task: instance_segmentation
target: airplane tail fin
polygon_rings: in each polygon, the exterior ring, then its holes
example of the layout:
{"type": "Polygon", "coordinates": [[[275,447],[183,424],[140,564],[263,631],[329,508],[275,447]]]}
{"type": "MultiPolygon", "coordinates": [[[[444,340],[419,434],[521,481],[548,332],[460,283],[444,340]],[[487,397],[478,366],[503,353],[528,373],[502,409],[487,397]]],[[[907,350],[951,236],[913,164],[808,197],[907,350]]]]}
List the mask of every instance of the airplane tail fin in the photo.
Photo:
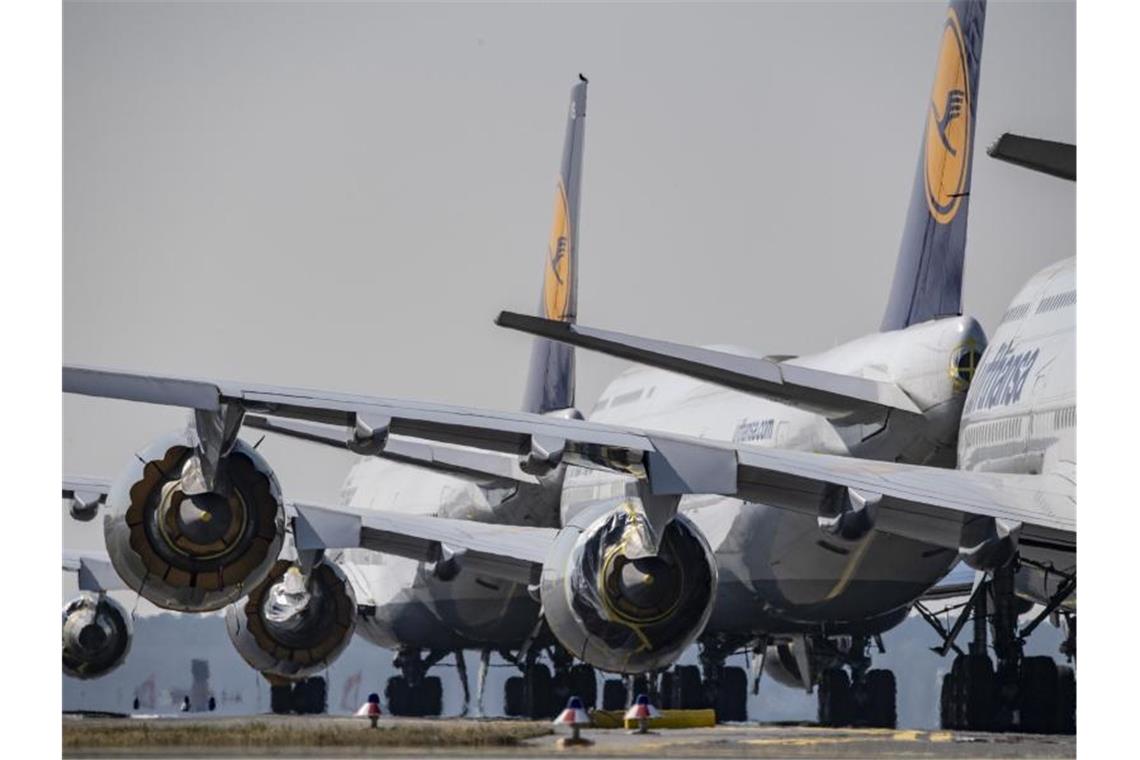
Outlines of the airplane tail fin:
{"type": "Polygon", "coordinates": [[[943,26],[933,88],[925,106],[924,129],[915,180],[882,330],[894,330],[934,318],[961,313],[961,292],[975,132],[978,89],[986,6],[985,0],[951,0],[943,26]]]}
{"type": "MultiPolygon", "coordinates": [[[[569,323],[576,321],[578,268],[577,249],[578,218],[587,93],[587,79],[579,74],[579,80],[572,88],[560,172],[555,191],[553,222],[545,258],[543,282],[539,300],[538,316],[569,323]]],[[[544,338],[536,338],[533,345],[523,405],[523,411],[539,414],[574,408],[575,399],[575,359],[573,347],[544,338]]]]}

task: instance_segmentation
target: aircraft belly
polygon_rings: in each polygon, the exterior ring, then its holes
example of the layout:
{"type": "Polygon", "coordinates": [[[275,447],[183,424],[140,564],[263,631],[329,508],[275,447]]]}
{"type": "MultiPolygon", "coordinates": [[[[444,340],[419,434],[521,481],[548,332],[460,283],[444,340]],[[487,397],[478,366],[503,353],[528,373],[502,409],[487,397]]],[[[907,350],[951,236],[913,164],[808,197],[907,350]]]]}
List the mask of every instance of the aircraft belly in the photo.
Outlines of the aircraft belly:
{"type": "Polygon", "coordinates": [[[538,616],[539,606],[521,586],[462,572],[447,583],[434,577],[426,566],[416,561],[363,550],[345,551],[342,561],[358,592],[358,601],[362,606],[374,608],[375,612],[361,617],[361,634],[368,640],[383,647],[454,648],[461,645],[470,647],[485,643],[502,646],[517,645],[533,630],[538,616]]]}
{"type": "Polygon", "coordinates": [[[956,559],[955,552],[889,534],[873,533],[862,542],[847,542],[822,534],[814,518],[763,505],[726,499],[685,510],[705,533],[717,559],[719,577],[717,597],[707,631],[768,633],[799,630],[806,624],[855,622],[875,619],[906,606],[947,572],[956,559]]]}

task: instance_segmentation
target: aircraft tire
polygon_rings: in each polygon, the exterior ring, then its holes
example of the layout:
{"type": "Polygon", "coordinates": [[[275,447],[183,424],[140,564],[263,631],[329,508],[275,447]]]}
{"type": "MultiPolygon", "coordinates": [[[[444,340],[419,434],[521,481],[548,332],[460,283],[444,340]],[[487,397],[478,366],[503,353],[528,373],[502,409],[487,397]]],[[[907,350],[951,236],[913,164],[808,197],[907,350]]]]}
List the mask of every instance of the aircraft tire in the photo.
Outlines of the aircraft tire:
{"type": "Polygon", "coordinates": [[[743,668],[730,666],[722,667],[716,695],[717,722],[747,722],[747,675],[743,668]]]}
{"type": "Polygon", "coordinates": [[[689,665],[687,666],[676,666],[675,671],[675,681],[678,694],[678,708],[683,709],[699,709],[706,706],[703,686],[700,675],[700,671],[697,666],[689,665]]]}
{"type": "Polygon", "coordinates": [[[570,695],[579,697],[587,710],[596,708],[598,695],[597,683],[594,668],[587,665],[581,664],[573,666],[570,670],[569,677],[570,695]]]}
{"type": "Polygon", "coordinates": [[[626,708],[626,692],[625,685],[622,679],[618,678],[613,678],[609,679],[605,679],[603,686],[603,709],[608,710],[621,710],[626,708]]]}
{"type": "Polygon", "coordinates": [[[550,718],[554,716],[554,711],[551,698],[552,680],[549,668],[544,664],[536,663],[527,668],[525,688],[525,716],[534,719],[550,718]]]}
{"type": "Polygon", "coordinates": [[[866,674],[866,683],[868,694],[866,724],[872,727],[895,729],[897,724],[897,688],[895,676],[892,671],[884,669],[873,669],[866,674]]]}
{"type": "Polygon", "coordinates": [[[387,701],[389,714],[396,716],[409,716],[414,714],[412,708],[409,691],[406,679],[402,676],[393,676],[388,679],[385,690],[385,697],[387,701]]]}
{"type": "Polygon", "coordinates": [[[1058,708],[1057,699],[1060,683],[1055,662],[1049,656],[1023,657],[1021,664],[1021,676],[1019,680],[1020,730],[1027,733],[1052,733],[1058,730],[1057,723],[1058,708]]]}
{"type": "Polygon", "coordinates": [[[940,695],[940,725],[942,729],[951,730],[959,728],[955,697],[955,676],[953,672],[948,672],[943,676],[940,695]]]}
{"type": "Polygon", "coordinates": [[[293,701],[295,706],[294,710],[299,714],[322,714],[327,712],[327,683],[323,677],[317,676],[301,681],[294,685],[293,701]]]}
{"type": "Polygon", "coordinates": [[[827,727],[835,727],[849,725],[851,721],[851,685],[847,672],[840,668],[830,668],[823,671],[817,689],[817,714],[819,725],[827,727]]]}
{"type": "Polygon", "coordinates": [[[1076,735],[1076,700],[1077,694],[1074,668],[1066,665],[1059,665],[1057,669],[1058,686],[1057,691],[1057,718],[1056,729],[1059,734],[1076,735]]]}
{"type": "Polygon", "coordinates": [[[507,679],[504,688],[504,711],[507,716],[512,717],[521,717],[524,713],[524,679],[520,676],[514,676],[507,679]]]}
{"type": "Polygon", "coordinates": [[[673,669],[662,673],[660,683],[660,707],[663,709],[674,709],[678,702],[676,693],[676,678],[673,669]]]}
{"type": "Polygon", "coordinates": [[[438,676],[430,676],[424,678],[419,689],[414,692],[416,715],[421,716],[438,716],[442,714],[442,682],[438,676]]]}
{"type": "Polygon", "coordinates": [[[288,714],[292,712],[292,684],[287,683],[279,685],[270,685],[270,700],[271,712],[274,714],[288,714]]]}
{"type": "Polygon", "coordinates": [[[995,729],[996,701],[996,686],[995,675],[992,664],[988,656],[983,654],[964,654],[957,657],[954,662],[953,669],[954,676],[953,705],[958,729],[987,731],[995,729]]]}

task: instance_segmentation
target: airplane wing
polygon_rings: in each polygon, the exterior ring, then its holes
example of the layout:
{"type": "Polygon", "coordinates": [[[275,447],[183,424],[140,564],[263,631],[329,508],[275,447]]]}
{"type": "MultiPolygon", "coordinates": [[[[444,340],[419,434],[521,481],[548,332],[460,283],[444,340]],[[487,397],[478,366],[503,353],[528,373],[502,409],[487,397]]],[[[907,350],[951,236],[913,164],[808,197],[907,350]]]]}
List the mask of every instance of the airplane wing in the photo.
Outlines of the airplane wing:
{"type": "Polygon", "coordinates": [[[68,392],[213,410],[231,405],[248,411],[338,425],[385,429],[388,433],[526,456],[541,454],[567,463],[625,473],[641,479],[650,495],[722,494],[816,516],[829,488],[848,488],[876,501],[876,529],[951,548],[958,548],[964,523],[979,515],[1022,525],[1021,540],[1072,551],[1075,547],[1075,503],[1071,482],[1055,476],[970,472],[786,450],[768,449],[572,419],[297,389],[144,375],[86,368],[64,367],[64,390],[68,392]]]}
{"type": "Polygon", "coordinates": [[[457,557],[462,566],[479,573],[521,583],[534,584],[540,580],[543,562],[558,532],[557,529],[484,523],[474,521],[379,511],[362,511],[344,507],[326,507],[293,502],[294,536],[297,550],[345,548],[363,548],[422,561],[434,562],[447,557],[457,557]]]}
{"type": "Polygon", "coordinates": [[[108,556],[104,553],[95,551],[68,551],[63,552],[62,569],[67,572],[76,572],[78,576],[78,586],[80,590],[98,592],[127,589],[128,585],[124,584],[113,567],[108,556]]]}
{"type": "Polygon", "coordinates": [[[780,362],[630,335],[505,311],[496,318],[497,325],[632,361],[767,398],[834,419],[856,422],[879,418],[887,411],[921,416],[922,411],[901,388],[892,383],[824,371],[780,362]]]}
{"type": "MultiPolygon", "coordinates": [[[[378,457],[399,463],[477,480],[498,479],[538,485],[538,478],[523,471],[519,466],[517,458],[500,453],[394,437],[389,439],[381,450],[367,453],[378,457]]],[[[360,452],[356,446],[351,430],[295,420],[279,419],[249,414],[244,417],[243,424],[248,427],[343,450],[360,452]]]]}

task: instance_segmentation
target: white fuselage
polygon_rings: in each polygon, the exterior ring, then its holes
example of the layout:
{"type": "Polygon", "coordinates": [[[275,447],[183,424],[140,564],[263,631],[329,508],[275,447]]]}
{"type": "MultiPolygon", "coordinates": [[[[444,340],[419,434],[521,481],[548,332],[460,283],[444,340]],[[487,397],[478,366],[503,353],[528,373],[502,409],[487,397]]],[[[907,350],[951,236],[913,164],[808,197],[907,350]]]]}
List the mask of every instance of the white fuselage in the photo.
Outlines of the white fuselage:
{"type": "MultiPolygon", "coordinates": [[[[1076,400],[1075,259],[1070,258],[1044,269],[1028,281],[1010,304],[979,366],[964,405],[958,447],[959,468],[967,470],[1042,475],[1072,493],[1075,505],[1076,457],[1076,400]]],[[[1025,560],[1069,574],[1075,571],[1076,552],[1056,550],[1022,540],[1019,551],[1025,560]]],[[[1060,578],[1026,562],[1018,574],[1018,591],[1042,603],[1056,590],[1060,578]]],[[[1067,605],[1075,608],[1076,598],[1073,594],[1067,605]]]]}
{"type": "MultiPolygon", "coordinates": [[[[776,447],[952,467],[965,386],[957,379],[954,361],[966,345],[982,350],[986,339],[974,319],[957,317],[923,323],[898,331],[870,335],[819,354],[786,360],[790,364],[896,383],[923,410],[923,418],[885,413],[882,419],[845,426],[808,411],[655,369],[631,368],[607,387],[589,417],[594,421],[672,432],[763,447],[776,447]]],[[[890,627],[894,615],[946,572],[957,558],[954,551],[874,531],[859,541],[849,542],[823,534],[814,518],[762,505],[716,495],[683,498],[680,508],[702,529],[717,557],[719,576],[717,601],[707,631],[739,636],[818,629],[822,623],[857,630],[890,627]]],[[[563,519],[590,502],[630,492],[631,479],[593,470],[570,468],[563,486],[563,519]]]]}

